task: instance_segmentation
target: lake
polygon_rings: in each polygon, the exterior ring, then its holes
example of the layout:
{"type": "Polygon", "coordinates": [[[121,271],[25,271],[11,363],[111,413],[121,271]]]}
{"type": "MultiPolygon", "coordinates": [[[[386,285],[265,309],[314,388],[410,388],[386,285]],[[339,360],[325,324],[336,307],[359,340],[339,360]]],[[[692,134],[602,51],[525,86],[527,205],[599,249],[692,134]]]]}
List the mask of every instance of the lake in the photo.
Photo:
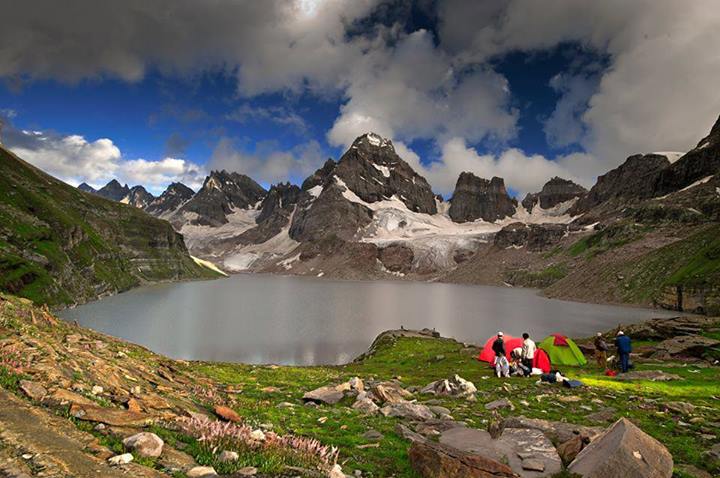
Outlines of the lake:
{"type": "Polygon", "coordinates": [[[515,335],[528,331],[537,342],[551,333],[560,332],[570,336],[587,336],[613,327],[619,323],[627,324],[655,317],[674,315],[666,311],[580,303],[548,299],[529,289],[397,281],[339,281],[316,278],[241,274],[218,280],[161,284],[144,287],[64,311],[60,315],[67,320],[75,320],[82,325],[145,346],[154,351],[177,359],[310,365],[346,363],[365,351],[378,333],[391,328],[436,328],[442,335],[473,343],[480,343],[499,330],[515,335]]]}

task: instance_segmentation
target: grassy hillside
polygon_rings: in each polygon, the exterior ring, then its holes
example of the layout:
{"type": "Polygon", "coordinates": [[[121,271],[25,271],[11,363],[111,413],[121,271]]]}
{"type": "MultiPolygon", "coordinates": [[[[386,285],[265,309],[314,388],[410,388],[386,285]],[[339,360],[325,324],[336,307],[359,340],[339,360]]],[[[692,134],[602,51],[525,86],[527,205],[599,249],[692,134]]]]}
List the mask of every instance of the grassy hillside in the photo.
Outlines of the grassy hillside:
{"type": "Polygon", "coordinates": [[[154,218],[135,208],[82,192],[42,172],[0,146],[0,289],[28,298],[36,302],[58,305],[87,301],[102,295],[122,291],[147,281],[214,277],[215,273],[199,266],[189,256],[181,236],[174,232],[169,223],[154,218]]]}

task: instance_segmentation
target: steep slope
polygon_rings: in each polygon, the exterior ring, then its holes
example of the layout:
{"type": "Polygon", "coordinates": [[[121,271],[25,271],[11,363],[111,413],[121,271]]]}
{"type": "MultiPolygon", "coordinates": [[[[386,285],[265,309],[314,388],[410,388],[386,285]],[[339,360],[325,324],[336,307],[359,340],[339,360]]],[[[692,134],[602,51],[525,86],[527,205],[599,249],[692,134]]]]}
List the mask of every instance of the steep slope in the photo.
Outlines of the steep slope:
{"type": "Polygon", "coordinates": [[[509,196],[502,178],[494,177],[490,180],[480,178],[469,172],[462,172],[458,178],[451,202],[449,214],[453,221],[462,223],[481,219],[488,222],[492,222],[514,215],[518,203],[509,196]]]}
{"type": "Polygon", "coordinates": [[[117,292],[150,281],[213,277],[213,273],[197,265],[189,256],[182,237],[173,230],[169,223],[153,218],[138,209],[80,191],[40,171],[0,147],[0,289],[41,302],[57,305],[81,302],[117,292]]]}
{"type": "Polygon", "coordinates": [[[176,211],[194,196],[194,191],[188,187],[181,183],[176,182],[170,184],[162,194],[151,202],[145,207],[146,212],[155,216],[164,218],[170,215],[176,211]]]}
{"type": "Polygon", "coordinates": [[[97,190],[91,186],[84,182],[79,185],[78,184],[78,189],[85,192],[97,194],[97,190]]]}
{"type": "Polygon", "coordinates": [[[127,184],[122,186],[117,180],[113,179],[100,189],[97,192],[98,195],[107,199],[116,201],[120,201],[124,198],[130,194],[130,189],[127,184]]]}

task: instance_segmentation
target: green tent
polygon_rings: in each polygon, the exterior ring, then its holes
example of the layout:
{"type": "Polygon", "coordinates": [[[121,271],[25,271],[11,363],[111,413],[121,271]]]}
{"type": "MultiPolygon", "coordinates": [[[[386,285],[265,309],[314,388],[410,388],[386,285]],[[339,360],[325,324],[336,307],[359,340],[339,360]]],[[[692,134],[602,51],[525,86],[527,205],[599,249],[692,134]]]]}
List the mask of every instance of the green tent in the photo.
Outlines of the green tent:
{"type": "Polygon", "coordinates": [[[587,362],[583,354],[572,339],[566,337],[560,334],[552,334],[542,341],[538,346],[547,352],[553,365],[569,365],[573,366],[580,365],[585,365],[587,362]]]}

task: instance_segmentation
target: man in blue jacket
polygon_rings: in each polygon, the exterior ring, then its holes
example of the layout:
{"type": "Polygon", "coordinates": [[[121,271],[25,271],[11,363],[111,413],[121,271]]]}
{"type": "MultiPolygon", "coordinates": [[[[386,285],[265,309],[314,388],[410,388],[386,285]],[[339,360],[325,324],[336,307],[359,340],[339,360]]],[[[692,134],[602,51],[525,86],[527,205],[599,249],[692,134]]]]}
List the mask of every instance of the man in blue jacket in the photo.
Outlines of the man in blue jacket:
{"type": "Polygon", "coordinates": [[[616,338],[615,343],[619,357],[620,363],[620,368],[622,373],[627,373],[629,366],[629,357],[632,350],[631,339],[625,335],[623,331],[619,331],[616,338]]]}

